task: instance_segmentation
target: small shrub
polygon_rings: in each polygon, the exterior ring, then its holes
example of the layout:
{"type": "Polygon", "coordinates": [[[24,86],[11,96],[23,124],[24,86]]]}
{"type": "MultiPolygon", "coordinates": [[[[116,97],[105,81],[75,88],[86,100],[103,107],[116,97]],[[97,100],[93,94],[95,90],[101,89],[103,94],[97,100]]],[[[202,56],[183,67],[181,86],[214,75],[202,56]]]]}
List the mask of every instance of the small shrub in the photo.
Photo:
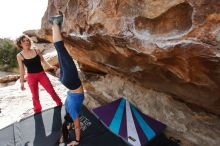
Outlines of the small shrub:
{"type": "Polygon", "coordinates": [[[13,41],[9,39],[0,39],[0,70],[9,71],[13,70],[18,67],[16,56],[19,51],[16,47],[13,41]]]}

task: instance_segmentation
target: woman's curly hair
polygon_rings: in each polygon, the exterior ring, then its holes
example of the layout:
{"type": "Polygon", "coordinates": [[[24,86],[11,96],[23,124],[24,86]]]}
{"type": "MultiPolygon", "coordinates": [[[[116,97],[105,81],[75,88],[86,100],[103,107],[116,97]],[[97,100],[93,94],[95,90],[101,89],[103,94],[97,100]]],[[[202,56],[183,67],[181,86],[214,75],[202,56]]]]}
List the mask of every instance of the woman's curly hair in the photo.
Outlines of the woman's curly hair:
{"type": "Polygon", "coordinates": [[[22,49],[21,43],[25,37],[26,38],[30,41],[31,44],[31,42],[30,38],[26,35],[22,35],[16,39],[16,43],[17,47],[22,49]]]}

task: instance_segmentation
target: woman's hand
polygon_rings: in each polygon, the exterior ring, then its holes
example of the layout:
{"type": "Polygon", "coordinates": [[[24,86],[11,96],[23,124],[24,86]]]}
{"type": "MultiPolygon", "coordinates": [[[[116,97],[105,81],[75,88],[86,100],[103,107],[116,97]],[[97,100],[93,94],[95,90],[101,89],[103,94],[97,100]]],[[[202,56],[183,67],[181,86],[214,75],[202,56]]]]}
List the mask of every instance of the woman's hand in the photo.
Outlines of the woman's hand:
{"type": "Polygon", "coordinates": [[[25,82],[21,82],[21,86],[20,86],[22,91],[25,90],[24,83],[25,82]]]}
{"type": "Polygon", "coordinates": [[[66,145],[69,146],[75,146],[79,145],[79,143],[75,141],[73,141],[68,144],[66,145]]]}
{"type": "Polygon", "coordinates": [[[51,68],[54,72],[55,71],[59,68],[55,66],[50,66],[50,70],[51,68]]]}

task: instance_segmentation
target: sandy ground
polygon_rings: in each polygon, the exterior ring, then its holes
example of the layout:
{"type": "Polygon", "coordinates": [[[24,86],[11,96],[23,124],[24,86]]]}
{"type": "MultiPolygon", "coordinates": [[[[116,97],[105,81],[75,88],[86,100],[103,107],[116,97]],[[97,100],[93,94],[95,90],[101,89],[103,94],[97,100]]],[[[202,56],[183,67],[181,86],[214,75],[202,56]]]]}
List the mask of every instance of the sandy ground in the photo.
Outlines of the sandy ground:
{"type": "MultiPolygon", "coordinates": [[[[19,80],[12,85],[5,87],[1,87],[0,90],[0,129],[1,129],[13,123],[33,114],[34,114],[32,102],[32,98],[30,90],[26,82],[25,85],[26,90],[24,91],[21,90],[19,80]]],[[[52,99],[50,95],[46,92],[44,88],[40,85],[39,87],[40,99],[42,107],[43,110],[56,106],[55,102],[52,99]]],[[[47,74],[53,85],[55,90],[62,100],[64,102],[66,97],[66,93],[67,89],[62,85],[58,79],[58,78],[54,77],[51,75],[47,74]]]]}

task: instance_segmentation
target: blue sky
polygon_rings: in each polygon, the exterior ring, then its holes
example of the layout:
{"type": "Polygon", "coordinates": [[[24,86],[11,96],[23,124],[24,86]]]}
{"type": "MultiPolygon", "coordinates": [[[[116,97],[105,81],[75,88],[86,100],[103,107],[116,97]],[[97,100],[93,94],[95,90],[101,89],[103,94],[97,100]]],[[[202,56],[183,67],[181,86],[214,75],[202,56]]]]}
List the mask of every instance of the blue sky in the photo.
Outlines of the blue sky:
{"type": "Polygon", "coordinates": [[[0,38],[9,38],[14,39],[21,35],[24,31],[32,29],[39,29],[41,26],[41,18],[43,17],[44,13],[46,10],[48,2],[48,0],[0,0],[0,38]]]}

